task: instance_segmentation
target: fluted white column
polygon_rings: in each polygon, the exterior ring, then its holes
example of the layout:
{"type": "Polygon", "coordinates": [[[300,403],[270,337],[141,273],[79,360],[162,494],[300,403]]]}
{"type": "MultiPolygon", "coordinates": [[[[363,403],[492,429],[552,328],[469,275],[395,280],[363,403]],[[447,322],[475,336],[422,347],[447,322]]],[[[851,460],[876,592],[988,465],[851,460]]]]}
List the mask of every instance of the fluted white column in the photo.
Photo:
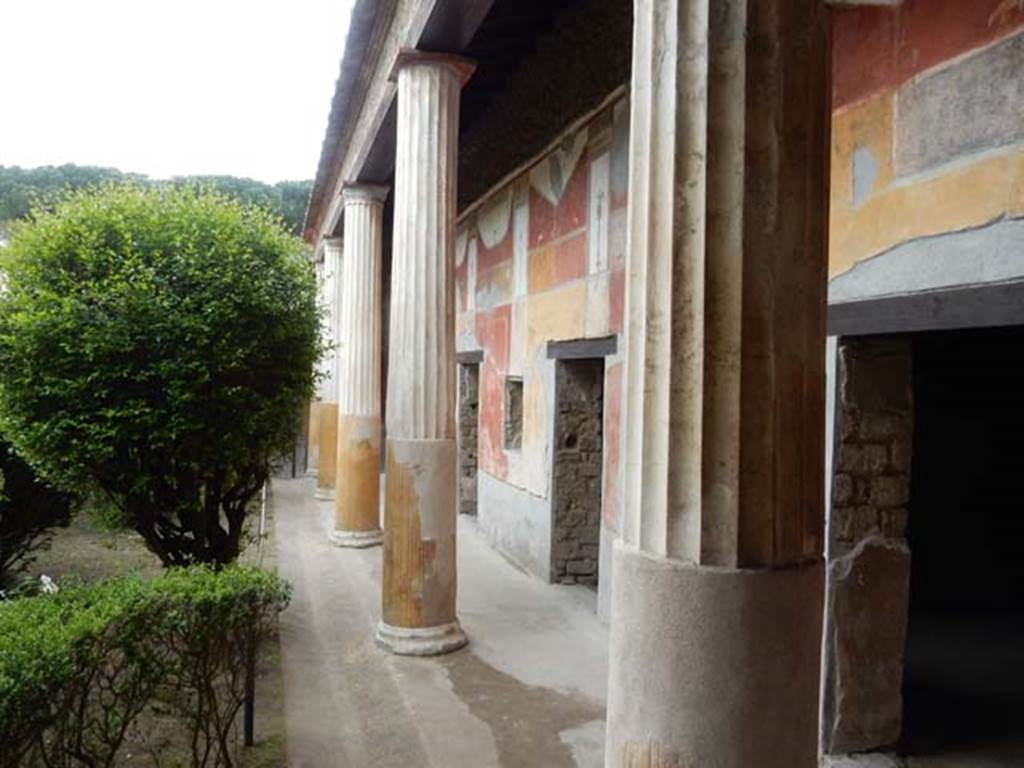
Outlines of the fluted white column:
{"type": "Polygon", "coordinates": [[[457,156],[460,88],[473,69],[464,59],[406,50],[396,62],[398,100],[387,417],[387,446],[382,620],[377,633],[378,642],[395,653],[422,655],[442,653],[459,648],[467,642],[456,616],[456,485],[454,311],[453,261],[456,206],[457,156]]]}
{"type": "Polygon", "coordinates": [[[817,0],[635,0],[628,217],[626,507],[622,538],[614,558],[605,766],[757,766],[761,768],[810,768],[817,763],[817,711],[822,594],[824,332],[829,114],[828,10],[817,0]]]}
{"type": "Polygon", "coordinates": [[[381,267],[383,204],[387,191],[384,187],[368,185],[346,185],[343,189],[344,243],[339,312],[338,404],[335,529],[329,537],[337,546],[364,547],[380,543],[383,537],[380,525],[381,375],[381,267]]]}
{"type": "Polygon", "coordinates": [[[336,237],[323,240],[324,261],[322,286],[324,306],[326,310],[325,325],[325,340],[333,346],[323,362],[323,378],[321,384],[321,399],[317,407],[318,428],[318,461],[316,498],[324,500],[334,499],[335,490],[337,425],[337,373],[339,301],[343,247],[342,241],[336,237]]]}

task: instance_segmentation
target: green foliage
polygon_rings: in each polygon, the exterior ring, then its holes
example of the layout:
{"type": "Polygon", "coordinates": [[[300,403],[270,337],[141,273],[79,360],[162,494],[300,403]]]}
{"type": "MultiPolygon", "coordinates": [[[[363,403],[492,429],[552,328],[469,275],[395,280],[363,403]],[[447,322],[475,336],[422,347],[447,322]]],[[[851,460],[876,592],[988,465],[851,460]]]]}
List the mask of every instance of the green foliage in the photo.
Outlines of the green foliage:
{"type": "Polygon", "coordinates": [[[66,164],[61,166],[47,166],[31,169],[0,166],[0,222],[23,218],[27,216],[36,199],[53,200],[70,190],[99,185],[107,182],[124,181],[132,179],[142,181],[144,177],[120,172],[116,169],[66,164]]]}
{"type": "MultiPolygon", "coordinates": [[[[72,190],[98,186],[110,182],[132,182],[143,186],[150,185],[157,186],[168,183],[151,180],[140,174],[125,173],[115,169],[67,164],[60,166],[47,166],[29,169],[0,166],[0,232],[5,221],[25,218],[36,200],[52,203],[72,190]]],[[[312,186],[312,181],[282,181],[271,185],[251,179],[228,176],[185,176],[174,178],[170,183],[176,186],[206,186],[235,197],[243,202],[262,206],[281,218],[290,232],[300,236],[306,206],[312,186]]]]}
{"type": "Polygon", "coordinates": [[[199,566],[172,570],[151,581],[130,577],[0,604],[0,768],[20,766],[109,766],[115,763],[130,728],[145,713],[170,708],[190,737],[193,766],[233,766],[236,717],[244,698],[244,672],[259,643],[271,632],[277,615],[290,599],[287,585],[272,574],[253,568],[234,566],[218,572],[199,566]]]}
{"type": "Polygon", "coordinates": [[[8,443],[0,439],[0,587],[6,586],[12,574],[23,569],[32,562],[32,553],[47,545],[54,528],[68,525],[72,510],[72,499],[70,495],[59,491],[39,479],[29,465],[19,458],[8,443]]]}
{"type": "Polygon", "coordinates": [[[132,521],[121,506],[111,502],[108,498],[99,493],[93,493],[85,498],[80,509],[80,514],[88,516],[94,523],[98,529],[107,533],[120,533],[132,530],[132,521]]]}
{"type": "Polygon", "coordinates": [[[239,553],[246,508],[267,478],[271,459],[294,446],[303,401],[313,392],[313,366],[321,351],[314,273],[300,241],[283,232],[272,215],[214,192],[183,188],[146,189],[132,185],[76,193],[13,227],[10,244],[0,254],[7,290],[0,294],[0,427],[24,457],[59,488],[97,490],[119,507],[164,565],[231,562],[239,553]]]}

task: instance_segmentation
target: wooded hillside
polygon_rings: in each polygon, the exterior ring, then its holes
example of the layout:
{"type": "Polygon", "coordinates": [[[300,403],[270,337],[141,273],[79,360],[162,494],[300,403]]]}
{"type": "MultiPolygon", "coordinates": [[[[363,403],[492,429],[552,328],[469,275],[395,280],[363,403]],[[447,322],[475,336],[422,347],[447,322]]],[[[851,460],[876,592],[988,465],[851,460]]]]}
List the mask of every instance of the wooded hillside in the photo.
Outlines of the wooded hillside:
{"type": "Polygon", "coordinates": [[[4,222],[25,216],[37,195],[45,200],[71,189],[97,185],[105,182],[134,181],[144,185],[173,184],[196,184],[212,187],[225,193],[237,196],[245,202],[262,205],[282,218],[291,232],[299,236],[312,181],[281,181],[272,185],[251,179],[231,176],[190,176],[176,177],[168,181],[151,179],[145,175],[123,172],[117,169],[67,164],[32,168],[21,168],[17,166],[0,166],[0,231],[4,228],[4,222]]]}

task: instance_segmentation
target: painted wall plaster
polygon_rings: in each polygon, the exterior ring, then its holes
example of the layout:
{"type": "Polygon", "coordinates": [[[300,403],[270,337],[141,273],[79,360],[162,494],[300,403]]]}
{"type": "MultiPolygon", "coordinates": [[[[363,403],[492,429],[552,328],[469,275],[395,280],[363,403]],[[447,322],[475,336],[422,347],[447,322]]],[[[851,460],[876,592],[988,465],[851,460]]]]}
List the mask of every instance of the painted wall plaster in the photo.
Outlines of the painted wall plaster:
{"type": "MultiPolygon", "coordinates": [[[[607,107],[579,130],[564,137],[547,156],[492,194],[460,222],[456,251],[457,343],[459,351],[482,349],[485,355],[480,367],[479,502],[480,528],[496,547],[538,576],[547,579],[550,559],[550,511],[555,363],[547,358],[547,342],[608,336],[622,330],[625,258],[625,217],[629,110],[624,97],[607,107]],[[505,376],[522,376],[524,387],[523,445],[516,451],[502,447],[505,376]],[[547,524],[536,519],[542,506],[547,524]]],[[[612,537],[618,526],[621,425],[621,354],[606,360],[602,528],[612,537]]]]}
{"type": "Polygon", "coordinates": [[[908,0],[898,8],[847,8],[834,10],[832,169],[830,240],[830,302],[846,301],[1019,277],[1024,271],[1024,254],[1014,241],[1017,220],[1024,216],[1024,78],[1024,7],[1010,8],[998,0],[961,3],[954,0],[908,0]]]}

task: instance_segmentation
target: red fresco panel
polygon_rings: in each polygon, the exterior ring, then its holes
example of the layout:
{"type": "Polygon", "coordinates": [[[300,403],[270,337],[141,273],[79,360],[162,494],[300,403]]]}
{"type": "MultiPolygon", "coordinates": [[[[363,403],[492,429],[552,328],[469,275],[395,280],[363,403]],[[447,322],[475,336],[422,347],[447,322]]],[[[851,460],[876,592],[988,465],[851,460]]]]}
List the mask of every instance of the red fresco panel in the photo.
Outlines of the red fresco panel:
{"type": "Polygon", "coordinates": [[[510,342],[511,318],[511,305],[506,304],[489,311],[479,311],[476,316],[476,336],[481,348],[485,350],[487,358],[492,361],[499,371],[504,372],[508,369],[510,342]]]}
{"type": "Polygon", "coordinates": [[[504,389],[502,372],[498,371],[491,358],[486,357],[480,369],[479,434],[478,449],[479,468],[503,480],[507,477],[507,459],[502,444],[502,429],[504,389]]]}
{"type": "Polygon", "coordinates": [[[554,237],[560,237],[568,234],[581,227],[586,225],[589,199],[589,161],[588,156],[585,151],[579,159],[567,185],[562,194],[555,212],[554,237]]]}
{"type": "Polygon", "coordinates": [[[833,70],[833,109],[857,101],[871,94],[891,87],[896,82],[895,55],[896,14],[891,8],[877,7],[832,8],[833,46],[832,50],[833,70]]]}
{"type": "Polygon", "coordinates": [[[907,0],[899,10],[900,26],[899,56],[898,61],[900,82],[920,72],[969,50],[986,44],[1024,26],[1024,6],[1017,0],[907,0]]]}
{"type": "Polygon", "coordinates": [[[528,217],[529,231],[528,246],[531,250],[550,241],[554,235],[555,209],[547,200],[530,186],[529,193],[529,210],[528,217]]]}
{"type": "Polygon", "coordinates": [[[587,265],[587,232],[583,231],[578,234],[565,239],[555,245],[555,284],[559,284],[583,277],[586,273],[587,265]]]}
{"type": "Polygon", "coordinates": [[[486,248],[481,237],[478,241],[477,268],[478,272],[486,270],[498,265],[512,258],[513,250],[512,225],[510,220],[509,226],[504,238],[492,248],[486,248]]]}

